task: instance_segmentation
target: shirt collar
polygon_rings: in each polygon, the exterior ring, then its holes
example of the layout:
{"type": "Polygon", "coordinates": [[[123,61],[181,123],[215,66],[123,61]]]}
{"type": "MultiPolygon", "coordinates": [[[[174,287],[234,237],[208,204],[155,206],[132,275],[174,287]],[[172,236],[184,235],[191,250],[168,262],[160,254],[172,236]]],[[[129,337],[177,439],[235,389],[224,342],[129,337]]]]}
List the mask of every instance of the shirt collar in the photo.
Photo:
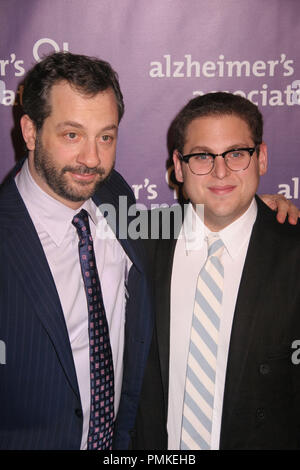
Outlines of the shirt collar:
{"type": "Polygon", "coordinates": [[[28,159],[26,159],[21,170],[17,175],[15,179],[18,189],[22,197],[32,219],[35,224],[40,224],[57,246],[60,246],[72,224],[73,217],[83,208],[87,211],[93,223],[96,225],[97,219],[96,206],[90,198],[79,208],[75,210],[58,201],[41,189],[39,185],[34,180],[30,172],[28,164],[28,159]]]}
{"type": "Polygon", "coordinates": [[[219,235],[222,240],[229,255],[233,259],[237,258],[241,250],[245,244],[249,241],[254,223],[256,219],[257,213],[257,204],[254,198],[249,207],[243,215],[236,220],[231,224],[219,232],[219,235]]]}
{"type": "MultiPolygon", "coordinates": [[[[237,258],[242,248],[249,240],[254,222],[255,222],[257,214],[257,205],[254,197],[249,207],[242,216],[226,227],[218,233],[219,237],[221,238],[230,257],[234,259],[237,258]]],[[[197,216],[196,212],[191,203],[190,203],[186,209],[183,227],[183,236],[185,243],[186,251],[188,252],[201,249],[204,246],[206,238],[212,232],[203,224],[203,213],[197,216]]]]}

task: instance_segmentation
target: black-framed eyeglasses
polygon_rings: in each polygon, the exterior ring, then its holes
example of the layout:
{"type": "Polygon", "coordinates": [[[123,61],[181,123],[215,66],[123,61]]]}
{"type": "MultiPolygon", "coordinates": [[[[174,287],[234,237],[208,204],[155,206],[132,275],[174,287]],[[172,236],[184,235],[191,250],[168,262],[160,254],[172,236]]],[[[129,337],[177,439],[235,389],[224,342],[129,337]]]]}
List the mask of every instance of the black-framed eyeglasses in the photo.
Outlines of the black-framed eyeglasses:
{"type": "Polygon", "coordinates": [[[190,169],[194,174],[198,175],[202,175],[209,174],[213,170],[214,166],[215,158],[221,156],[224,160],[227,167],[232,171],[240,171],[245,170],[249,167],[252,156],[257,149],[258,146],[255,147],[231,149],[219,154],[215,154],[207,152],[201,152],[183,155],[179,152],[178,153],[180,160],[188,164],[190,169]]]}

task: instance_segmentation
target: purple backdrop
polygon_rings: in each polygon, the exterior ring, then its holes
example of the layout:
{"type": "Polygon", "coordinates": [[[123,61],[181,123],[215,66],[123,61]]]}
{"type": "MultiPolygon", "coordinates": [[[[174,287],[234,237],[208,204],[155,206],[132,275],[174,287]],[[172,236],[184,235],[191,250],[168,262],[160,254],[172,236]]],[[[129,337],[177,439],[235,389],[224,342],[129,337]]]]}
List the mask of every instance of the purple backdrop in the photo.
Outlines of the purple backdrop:
{"type": "Polygon", "coordinates": [[[15,126],[20,114],[18,85],[27,70],[45,53],[65,49],[75,53],[94,55],[109,61],[118,72],[125,99],[126,111],[120,128],[117,161],[117,168],[134,188],[138,201],[148,205],[174,202],[174,193],[166,184],[166,133],[170,122],[179,109],[197,93],[221,90],[240,92],[260,106],[265,119],[265,140],[268,144],[270,165],[268,173],[261,181],[260,192],[281,192],[298,204],[300,176],[298,154],[300,146],[299,120],[300,114],[300,63],[299,52],[300,26],[300,1],[294,0],[186,0],[78,0],[0,0],[0,109],[2,152],[0,170],[1,181],[22,151],[19,127],[15,126]]]}

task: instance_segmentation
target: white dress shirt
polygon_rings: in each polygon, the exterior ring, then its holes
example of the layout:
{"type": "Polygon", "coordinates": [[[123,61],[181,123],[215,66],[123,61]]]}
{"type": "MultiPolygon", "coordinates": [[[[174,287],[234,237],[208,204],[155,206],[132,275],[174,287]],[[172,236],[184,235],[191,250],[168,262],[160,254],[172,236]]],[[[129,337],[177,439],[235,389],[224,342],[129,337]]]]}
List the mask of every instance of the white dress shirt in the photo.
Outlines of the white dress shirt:
{"type": "MultiPolygon", "coordinates": [[[[210,233],[200,220],[199,225],[197,249],[192,249],[188,242],[186,220],[192,220],[186,217],[181,230],[181,235],[177,241],[174,256],[171,284],[171,303],[169,392],[168,415],[167,427],[168,431],[168,447],[171,451],[180,449],[181,428],[186,372],[191,328],[196,288],[199,273],[207,258],[207,245],[204,238],[210,233]]],[[[214,407],[213,412],[211,444],[211,449],[219,449],[220,434],[227,361],[234,311],[240,282],[252,229],[257,213],[257,206],[254,199],[247,211],[238,219],[224,229],[220,231],[219,235],[225,246],[221,261],[224,266],[224,289],[218,347],[214,407]]],[[[191,204],[187,211],[193,211],[191,204]]]]}
{"type": "Polygon", "coordinates": [[[42,190],[35,182],[30,174],[27,158],[21,170],[15,178],[15,182],[36,229],[45,253],[58,293],[65,319],[74,360],[80,394],[83,413],[83,429],[81,449],[86,449],[89,423],[90,403],[89,339],[88,330],[88,315],[87,302],[79,259],[78,245],[79,239],[76,228],[72,224],[73,217],[83,208],[88,212],[96,259],[110,335],[114,367],[115,387],[115,415],[117,412],[120,398],[123,370],[125,307],[126,300],[125,293],[127,276],[131,263],[112,231],[107,225],[108,237],[103,240],[96,236],[97,224],[101,223],[102,228],[106,221],[97,207],[91,199],[87,200],[79,209],[74,210],[53,198],[42,190]]]}

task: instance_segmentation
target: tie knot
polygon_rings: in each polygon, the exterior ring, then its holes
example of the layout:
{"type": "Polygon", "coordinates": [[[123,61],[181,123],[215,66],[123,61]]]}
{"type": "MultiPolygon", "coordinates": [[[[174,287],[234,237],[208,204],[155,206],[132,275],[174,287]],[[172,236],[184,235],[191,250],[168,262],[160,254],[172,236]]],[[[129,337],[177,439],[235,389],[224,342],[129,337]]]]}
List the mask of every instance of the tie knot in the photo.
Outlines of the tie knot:
{"type": "Polygon", "coordinates": [[[86,210],[82,209],[80,212],[73,217],[72,223],[76,228],[79,235],[79,236],[86,235],[86,236],[90,235],[90,230],[88,214],[86,210]]]}
{"type": "Polygon", "coordinates": [[[224,249],[224,245],[222,241],[219,236],[214,234],[210,234],[207,238],[208,248],[208,257],[213,256],[220,258],[222,254],[224,249]]]}

